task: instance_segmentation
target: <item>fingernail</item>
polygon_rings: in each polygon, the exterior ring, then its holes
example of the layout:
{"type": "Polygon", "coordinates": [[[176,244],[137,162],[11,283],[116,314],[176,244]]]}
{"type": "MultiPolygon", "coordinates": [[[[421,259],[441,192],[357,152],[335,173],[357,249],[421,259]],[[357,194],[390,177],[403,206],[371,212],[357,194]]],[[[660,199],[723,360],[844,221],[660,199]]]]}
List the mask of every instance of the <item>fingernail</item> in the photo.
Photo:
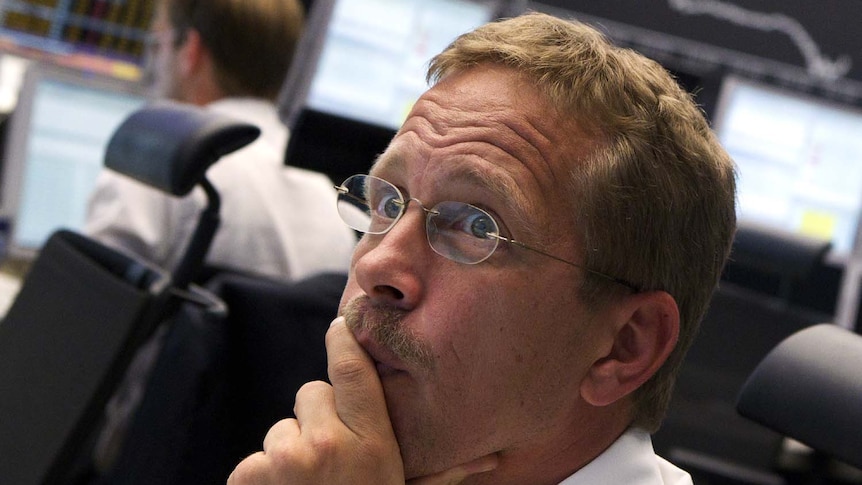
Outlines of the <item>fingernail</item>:
{"type": "Polygon", "coordinates": [[[499,464],[499,460],[498,455],[494,454],[479,459],[475,461],[468,466],[470,473],[478,474],[488,472],[493,470],[497,468],[499,464]]]}
{"type": "Polygon", "coordinates": [[[333,320],[330,325],[330,327],[331,327],[339,323],[341,323],[345,322],[345,318],[343,316],[339,316],[333,320]]]}

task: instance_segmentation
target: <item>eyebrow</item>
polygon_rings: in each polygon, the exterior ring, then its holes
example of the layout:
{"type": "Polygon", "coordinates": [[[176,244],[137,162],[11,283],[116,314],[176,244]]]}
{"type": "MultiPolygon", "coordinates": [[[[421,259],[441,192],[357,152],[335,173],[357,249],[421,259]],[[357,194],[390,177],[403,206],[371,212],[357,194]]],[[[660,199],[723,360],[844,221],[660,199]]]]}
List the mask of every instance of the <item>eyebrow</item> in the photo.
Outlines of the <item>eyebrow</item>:
{"type": "MultiPolygon", "coordinates": [[[[457,163],[448,175],[451,180],[456,180],[460,183],[481,187],[500,200],[508,202],[506,206],[512,212],[515,225],[522,234],[517,238],[521,240],[525,236],[531,240],[536,240],[539,236],[535,226],[535,222],[531,216],[533,211],[529,208],[527,199],[523,195],[518,185],[511,177],[495,172],[482,171],[475,166],[457,163]]],[[[368,174],[378,176],[379,171],[405,171],[405,163],[402,157],[387,152],[377,157],[368,174]]]]}

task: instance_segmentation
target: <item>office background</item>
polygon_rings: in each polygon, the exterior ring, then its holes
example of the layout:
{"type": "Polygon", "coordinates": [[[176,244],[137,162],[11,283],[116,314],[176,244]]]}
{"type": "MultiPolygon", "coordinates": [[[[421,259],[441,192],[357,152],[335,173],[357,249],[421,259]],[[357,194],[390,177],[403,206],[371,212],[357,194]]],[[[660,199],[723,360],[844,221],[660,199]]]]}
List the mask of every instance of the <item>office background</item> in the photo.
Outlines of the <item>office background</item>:
{"type": "MultiPolygon", "coordinates": [[[[285,158],[288,163],[326,172],[337,182],[352,173],[364,171],[392,135],[414,96],[424,88],[421,65],[436,49],[423,43],[430,38],[439,44],[485,20],[533,9],[594,24],[618,43],[637,50],[662,63],[693,93],[740,167],[740,205],[748,239],[739,242],[680,382],[680,389],[664,431],[655,437],[658,450],[688,468],[703,470],[702,483],[780,483],[773,462],[788,448],[781,437],[734,416],[731,403],[742,380],[769,348],[794,331],[825,320],[858,330],[862,247],[859,221],[862,211],[862,95],[862,37],[857,32],[862,6],[859,0],[546,0],[434,0],[305,0],[310,13],[307,34],[281,97],[281,112],[293,131],[285,158]],[[720,476],[712,459],[756,473],[739,482],[720,476]],[[363,68],[368,77],[338,74],[363,68]]],[[[147,100],[142,78],[146,36],[153,0],[4,0],[0,6],[0,185],[0,223],[7,259],[32,260],[48,233],[59,226],[75,226],[83,221],[80,208],[99,162],[99,150],[69,149],[71,138],[90,146],[101,146],[122,118],[147,100]],[[57,149],[43,153],[53,137],[61,139],[57,149]],[[90,123],[69,121],[88,112],[90,123]],[[85,135],[69,127],[93,129],[85,135]]],[[[836,483],[862,483],[858,475],[849,472],[829,478],[836,483]]],[[[7,293],[14,292],[14,281],[0,280],[7,293]]]]}

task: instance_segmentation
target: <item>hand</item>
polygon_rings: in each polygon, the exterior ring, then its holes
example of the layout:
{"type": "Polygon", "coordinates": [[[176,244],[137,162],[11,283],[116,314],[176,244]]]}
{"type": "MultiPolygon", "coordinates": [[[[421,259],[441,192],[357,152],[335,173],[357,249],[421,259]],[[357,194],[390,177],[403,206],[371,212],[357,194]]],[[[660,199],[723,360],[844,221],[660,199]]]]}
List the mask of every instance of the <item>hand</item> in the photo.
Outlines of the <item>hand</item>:
{"type": "Polygon", "coordinates": [[[457,485],[467,478],[473,475],[490,471],[496,468],[498,464],[498,458],[496,454],[492,454],[485,456],[434,475],[416,478],[408,481],[406,485],[457,485]]]}
{"type": "Polygon", "coordinates": [[[294,411],[297,419],[285,419],[273,426],[265,437],[262,452],[255,453],[240,463],[228,479],[228,485],[297,484],[404,484],[403,467],[398,446],[390,422],[380,381],[373,362],[356,341],[341,317],[333,322],[326,336],[329,376],[333,386],[318,381],[306,384],[298,391],[294,411]]]}
{"type": "MultiPolygon", "coordinates": [[[[228,479],[228,485],[325,484],[405,484],[405,479],[400,452],[388,414],[382,386],[372,360],[357,342],[341,317],[337,318],[327,332],[326,345],[329,363],[328,370],[332,386],[320,381],[306,384],[298,391],[294,411],[297,419],[285,419],[273,426],[265,437],[262,452],[255,453],[241,462],[228,479]]],[[[494,469],[498,463],[495,455],[489,455],[438,474],[411,480],[410,485],[455,485],[471,475],[494,469]]]]}

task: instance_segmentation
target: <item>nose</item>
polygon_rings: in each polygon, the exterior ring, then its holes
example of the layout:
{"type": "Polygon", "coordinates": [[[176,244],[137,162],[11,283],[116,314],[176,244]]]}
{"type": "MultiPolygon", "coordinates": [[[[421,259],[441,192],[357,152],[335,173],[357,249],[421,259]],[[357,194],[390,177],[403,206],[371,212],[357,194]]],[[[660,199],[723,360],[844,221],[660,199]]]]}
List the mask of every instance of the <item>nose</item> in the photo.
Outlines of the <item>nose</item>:
{"type": "Polygon", "coordinates": [[[396,224],[386,234],[378,235],[365,234],[357,247],[354,258],[354,275],[358,284],[373,302],[391,305],[404,310],[410,310],[419,304],[423,291],[423,278],[427,267],[433,257],[425,232],[425,212],[420,203],[408,204],[406,211],[396,224]]]}

